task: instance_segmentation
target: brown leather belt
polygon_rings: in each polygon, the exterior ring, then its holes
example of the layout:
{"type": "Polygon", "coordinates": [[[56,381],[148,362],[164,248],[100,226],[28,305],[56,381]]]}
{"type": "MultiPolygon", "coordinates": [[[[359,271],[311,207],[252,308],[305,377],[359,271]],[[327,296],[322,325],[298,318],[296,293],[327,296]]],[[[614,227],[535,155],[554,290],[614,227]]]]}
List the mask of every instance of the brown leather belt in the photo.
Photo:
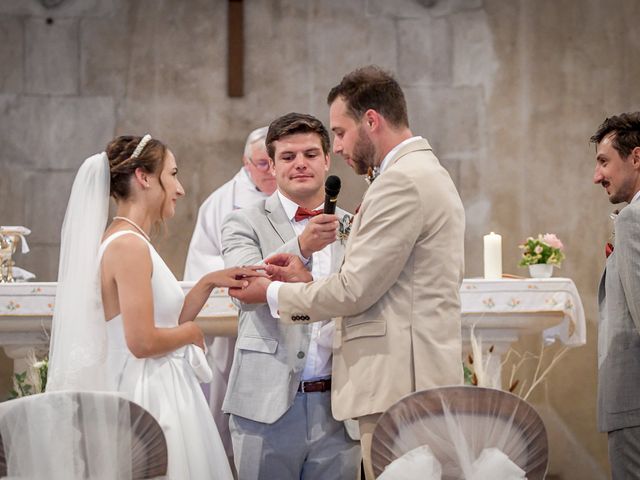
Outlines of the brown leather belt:
{"type": "Polygon", "coordinates": [[[305,381],[299,383],[298,392],[310,393],[317,392],[325,392],[331,390],[331,378],[313,381],[305,381]]]}

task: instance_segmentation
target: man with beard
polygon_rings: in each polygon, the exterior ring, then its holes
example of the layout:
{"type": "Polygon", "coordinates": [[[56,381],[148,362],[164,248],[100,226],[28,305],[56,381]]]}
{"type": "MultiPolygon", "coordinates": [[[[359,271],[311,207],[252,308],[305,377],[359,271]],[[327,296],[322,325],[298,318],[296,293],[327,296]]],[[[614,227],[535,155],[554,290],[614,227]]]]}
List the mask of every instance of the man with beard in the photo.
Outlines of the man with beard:
{"type": "Polygon", "coordinates": [[[608,245],[606,266],[601,278],[598,295],[600,315],[598,335],[598,427],[600,431],[608,433],[609,456],[613,479],[640,479],[640,388],[636,380],[640,377],[640,201],[640,111],[607,118],[591,138],[591,142],[596,143],[596,164],[593,181],[604,187],[611,203],[628,203],[615,218],[615,233],[613,244],[608,245]]]}
{"type": "Polygon", "coordinates": [[[245,302],[263,302],[266,295],[272,312],[286,322],[297,324],[319,321],[328,317],[337,317],[332,380],[332,409],[336,419],[358,418],[360,427],[366,479],[374,479],[370,453],[372,431],[381,413],[408,393],[429,388],[462,383],[461,346],[461,322],[459,290],[463,276],[464,210],[456,189],[447,171],[440,165],[426,139],[413,135],[409,127],[404,94],[394,77],[376,67],[368,66],[351,72],[329,93],[330,123],[334,136],[333,150],[344,158],[357,174],[367,174],[371,184],[351,225],[351,233],[346,245],[345,260],[339,272],[314,282],[297,257],[282,253],[265,260],[274,279],[292,283],[259,279],[243,290],[233,289],[229,293],[245,302]]]}

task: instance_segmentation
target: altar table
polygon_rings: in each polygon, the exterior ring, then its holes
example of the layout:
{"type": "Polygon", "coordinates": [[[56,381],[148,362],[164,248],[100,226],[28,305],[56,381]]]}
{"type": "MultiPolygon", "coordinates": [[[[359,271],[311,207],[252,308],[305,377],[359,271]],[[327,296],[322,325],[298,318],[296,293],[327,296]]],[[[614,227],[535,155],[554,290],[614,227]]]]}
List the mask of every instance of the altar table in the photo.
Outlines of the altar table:
{"type": "MultiPolygon", "coordinates": [[[[566,278],[551,278],[547,279],[502,279],[498,280],[464,279],[460,292],[462,312],[463,337],[468,343],[469,331],[473,326],[476,335],[485,345],[492,344],[501,355],[520,335],[540,332],[546,344],[558,340],[568,346],[578,346],[586,343],[586,326],[582,302],[573,281],[566,278]]],[[[17,372],[24,370],[24,358],[30,350],[34,349],[41,354],[47,351],[55,298],[56,282],[28,282],[20,283],[0,284],[0,345],[15,362],[14,368],[17,372]]],[[[237,331],[237,309],[224,289],[215,289],[196,320],[207,335],[235,336],[237,331]]],[[[195,282],[179,282],[186,294],[195,282]]]]}

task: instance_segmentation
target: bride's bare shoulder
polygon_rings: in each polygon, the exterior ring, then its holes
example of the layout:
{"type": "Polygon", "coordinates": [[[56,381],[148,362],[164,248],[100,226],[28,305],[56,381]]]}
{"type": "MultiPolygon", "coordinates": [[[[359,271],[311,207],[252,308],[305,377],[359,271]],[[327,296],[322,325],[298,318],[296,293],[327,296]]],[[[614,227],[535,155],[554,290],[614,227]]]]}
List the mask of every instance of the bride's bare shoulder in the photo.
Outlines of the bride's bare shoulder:
{"type": "Polygon", "coordinates": [[[114,238],[109,239],[119,231],[105,233],[104,241],[108,241],[104,251],[104,260],[118,260],[123,261],[149,259],[149,248],[147,242],[139,236],[133,232],[125,234],[121,234],[114,238]]]}

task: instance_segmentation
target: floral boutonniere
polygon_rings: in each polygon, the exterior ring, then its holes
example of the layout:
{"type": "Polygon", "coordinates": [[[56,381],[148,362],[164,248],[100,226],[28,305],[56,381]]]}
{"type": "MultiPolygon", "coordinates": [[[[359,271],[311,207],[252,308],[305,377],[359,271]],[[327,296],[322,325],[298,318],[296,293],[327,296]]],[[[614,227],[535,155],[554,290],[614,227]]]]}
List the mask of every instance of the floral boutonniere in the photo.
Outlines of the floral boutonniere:
{"type": "Polygon", "coordinates": [[[613,224],[611,234],[611,240],[612,244],[615,237],[615,223],[617,219],[619,212],[619,210],[615,209],[609,216],[613,224]]]}
{"type": "Polygon", "coordinates": [[[339,220],[339,225],[337,237],[340,241],[342,245],[344,245],[349,236],[353,220],[353,216],[349,215],[350,214],[345,214],[341,220],[339,220]]]}
{"type": "Polygon", "coordinates": [[[365,179],[369,185],[380,175],[380,169],[379,165],[374,167],[369,167],[365,179]]]}

